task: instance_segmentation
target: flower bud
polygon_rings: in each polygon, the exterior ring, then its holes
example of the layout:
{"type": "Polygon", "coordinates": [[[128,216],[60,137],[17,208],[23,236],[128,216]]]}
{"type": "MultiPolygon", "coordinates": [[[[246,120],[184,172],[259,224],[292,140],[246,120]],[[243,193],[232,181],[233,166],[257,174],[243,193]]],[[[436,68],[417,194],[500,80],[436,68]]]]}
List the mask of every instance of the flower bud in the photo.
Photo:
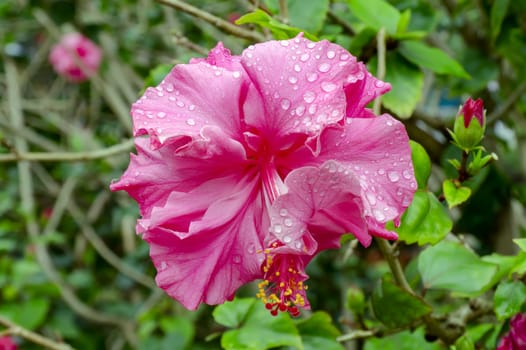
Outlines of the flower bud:
{"type": "Polygon", "coordinates": [[[96,73],[102,60],[102,50],[94,43],[80,33],[70,33],[63,36],[60,41],[52,49],[49,56],[49,60],[55,71],[69,80],[73,82],[82,82],[96,73]]]}
{"type": "Polygon", "coordinates": [[[454,129],[451,134],[456,144],[465,151],[471,150],[478,146],[484,136],[485,128],[485,114],[483,102],[480,98],[476,100],[469,98],[462,107],[454,123],[454,129]]]}

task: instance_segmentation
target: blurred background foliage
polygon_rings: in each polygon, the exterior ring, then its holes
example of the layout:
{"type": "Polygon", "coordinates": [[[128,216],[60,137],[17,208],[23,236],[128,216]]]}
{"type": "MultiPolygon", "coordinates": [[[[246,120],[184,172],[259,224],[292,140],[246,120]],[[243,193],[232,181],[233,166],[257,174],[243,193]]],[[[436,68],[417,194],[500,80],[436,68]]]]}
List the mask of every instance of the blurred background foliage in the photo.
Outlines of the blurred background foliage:
{"type": "MultiPolygon", "coordinates": [[[[322,253],[309,267],[309,297],[314,311],[324,310],[300,321],[284,321],[274,328],[253,309],[250,298],[215,309],[204,306],[190,313],[154,286],[155,271],[148,257],[148,246],[135,236],[136,204],[123,193],[109,193],[108,184],[119,176],[127,165],[131,151],[129,107],[147,86],[156,85],[173,65],[203,55],[220,40],[237,55],[255,39],[244,39],[195,16],[151,0],[95,1],[9,0],[0,2],[0,161],[0,316],[55,341],[64,342],[77,349],[198,349],[243,348],[235,342],[258,333],[222,333],[252,319],[274,329],[290,327],[303,338],[287,339],[253,348],[292,347],[338,349],[439,349],[444,347],[424,339],[423,331],[398,333],[392,337],[341,344],[328,340],[359,325],[378,323],[361,293],[368,298],[388,267],[376,247],[365,250],[345,241],[341,250],[322,253]],[[72,84],[55,74],[46,60],[51,47],[65,31],[80,30],[104,49],[104,62],[98,75],[83,84],[72,84]],[[79,161],[55,161],[51,158],[28,162],[9,161],[9,156],[26,152],[46,152],[59,158],[66,152],[80,152],[86,156],[79,161]],[[116,145],[120,148],[109,156],[96,156],[98,151],[116,145]],[[248,318],[234,322],[223,314],[244,314],[248,318]],[[323,328],[318,338],[310,328],[323,328]]],[[[434,164],[427,188],[439,194],[443,179],[457,176],[447,160],[460,154],[451,144],[447,128],[451,129],[460,104],[469,96],[483,98],[488,113],[485,147],[500,158],[468,184],[474,193],[469,201],[449,212],[454,224],[453,230],[481,254],[497,253],[512,254],[518,250],[510,239],[525,236],[526,168],[525,114],[526,108],[526,7],[525,1],[495,0],[367,0],[288,0],[286,13],[277,1],[253,1],[187,0],[189,4],[214,15],[232,25],[239,17],[244,29],[264,39],[291,37],[302,30],[312,37],[337,42],[376,71],[378,30],[386,29],[386,79],[394,88],[383,100],[383,109],[404,121],[411,138],[423,145],[434,164]]],[[[415,265],[419,247],[401,244],[400,259],[417,286],[419,279],[415,265]]],[[[453,307],[445,292],[426,295],[444,309],[453,307]]],[[[490,336],[479,336],[478,348],[492,348],[500,328],[490,336]]],[[[14,337],[20,349],[37,349],[42,347],[20,335],[14,337]]],[[[248,297],[255,295],[254,286],[246,286],[237,295],[248,297]]]]}

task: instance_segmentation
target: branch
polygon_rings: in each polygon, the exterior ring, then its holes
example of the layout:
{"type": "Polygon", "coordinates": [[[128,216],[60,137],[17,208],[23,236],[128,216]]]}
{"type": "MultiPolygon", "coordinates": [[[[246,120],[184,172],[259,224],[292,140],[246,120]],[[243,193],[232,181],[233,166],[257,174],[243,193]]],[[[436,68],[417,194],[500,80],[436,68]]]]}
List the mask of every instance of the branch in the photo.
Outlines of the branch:
{"type": "Polygon", "coordinates": [[[7,334],[19,336],[24,338],[34,343],[42,346],[52,350],[74,350],[71,346],[65,343],[56,342],[52,340],[41,335],[26,329],[19,325],[1,316],[0,317],[0,322],[3,326],[7,327],[7,330],[2,332],[2,334],[7,334]]]}
{"type": "Polygon", "coordinates": [[[258,32],[245,29],[220,18],[180,0],[155,0],[159,3],[169,6],[203,20],[211,24],[224,31],[241,38],[257,42],[264,41],[265,39],[263,35],[258,32]]]}
{"type": "Polygon", "coordinates": [[[523,82],[512,92],[504,103],[500,104],[499,108],[487,117],[487,124],[491,124],[502,118],[513,106],[517,101],[517,100],[523,96],[524,92],[526,92],[526,82],[523,82]]]}
{"type": "Polygon", "coordinates": [[[66,161],[85,161],[109,157],[128,152],[133,149],[134,141],[132,138],[119,144],[106,148],[97,150],[80,152],[22,152],[18,150],[18,153],[4,154],[0,154],[0,162],[25,161],[55,162],[66,161]]]}

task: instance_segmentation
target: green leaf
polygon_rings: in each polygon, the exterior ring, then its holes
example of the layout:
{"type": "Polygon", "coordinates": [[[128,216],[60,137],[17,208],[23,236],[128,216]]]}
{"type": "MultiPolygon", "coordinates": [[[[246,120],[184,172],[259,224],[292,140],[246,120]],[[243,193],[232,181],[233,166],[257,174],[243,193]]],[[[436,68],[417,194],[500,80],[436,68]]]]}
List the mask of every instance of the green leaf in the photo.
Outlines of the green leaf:
{"type": "Polygon", "coordinates": [[[378,31],[383,27],[388,34],[394,34],[397,32],[398,24],[400,17],[400,12],[394,7],[384,0],[347,0],[347,3],[353,15],[362,21],[362,22],[378,31]]]}
{"type": "Polygon", "coordinates": [[[280,22],[273,18],[265,12],[259,9],[258,9],[253,12],[246,14],[235,21],[237,25],[250,23],[253,24],[257,24],[264,28],[266,28],[270,30],[275,38],[279,40],[283,40],[293,38],[303,31],[304,37],[314,41],[318,40],[315,36],[301,29],[286,25],[280,22]]]}
{"type": "Polygon", "coordinates": [[[513,242],[518,245],[520,249],[524,252],[526,252],[526,238],[523,238],[519,239],[513,239],[513,242]]]}
{"type": "Polygon", "coordinates": [[[340,334],[339,330],[333,325],[330,315],[321,311],[317,311],[308,318],[306,319],[300,319],[296,324],[301,336],[302,342],[305,350],[316,350],[320,349],[335,350],[343,350],[344,348],[336,339],[340,334]]]}
{"type": "Polygon", "coordinates": [[[491,285],[495,285],[501,281],[504,278],[510,275],[515,267],[524,261],[525,256],[521,256],[521,254],[514,256],[507,256],[494,253],[482,257],[482,260],[488,262],[492,263],[498,266],[498,270],[493,279],[491,285]]]}
{"type": "Polygon", "coordinates": [[[50,305],[50,300],[33,298],[21,303],[12,303],[0,305],[0,314],[17,324],[29,330],[33,330],[40,326],[44,321],[50,305]]]}
{"type": "Polygon", "coordinates": [[[520,281],[503,281],[496,289],[494,297],[494,308],[497,318],[501,321],[511,317],[519,312],[520,312],[522,306],[526,300],[526,285],[520,281]]]}
{"type": "Polygon", "coordinates": [[[457,187],[454,181],[450,179],[446,179],[443,183],[443,192],[446,200],[448,204],[449,208],[452,208],[463,203],[468,200],[472,193],[470,188],[463,186],[457,187]]]}
{"type": "Polygon", "coordinates": [[[411,16],[411,10],[407,9],[401,13],[397,26],[397,34],[406,32],[410,22],[411,16]]]}
{"type": "Polygon", "coordinates": [[[509,4],[509,0],[495,0],[492,5],[490,15],[490,19],[491,37],[493,42],[497,38],[500,32],[503,20],[506,15],[508,8],[509,4]]]}
{"type": "Polygon", "coordinates": [[[428,314],[433,310],[424,301],[415,296],[408,293],[387,279],[383,278],[373,292],[371,302],[376,318],[385,325],[390,328],[395,328],[408,326],[423,316],[428,314]],[[406,311],[411,309],[411,313],[406,311]]]}
{"type": "Polygon", "coordinates": [[[418,143],[410,139],[411,155],[415,173],[415,177],[418,184],[418,189],[425,189],[427,186],[428,179],[431,173],[431,161],[425,149],[418,143]]]}
{"type": "Polygon", "coordinates": [[[234,301],[225,303],[216,307],[212,314],[216,322],[227,327],[234,328],[239,326],[247,316],[247,314],[254,304],[256,300],[252,298],[236,298],[234,301]]]}
{"type": "Polygon", "coordinates": [[[174,65],[170,64],[161,64],[159,65],[158,65],[150,71],[148,76],[145,80],[144,85],[144,89],[151,86],[155,86],[159,85],[166,75],[170,72],[174,65]]]}
{"type": "Polygon", "coordinates": [[[418,268],[422,278],[423,284],[426,289],[444,289],[464,295],[473,296],[481,294],[491,286],[492,279],[498,269],[496,265],[482,260],[479,256],[459,243],[448,241],[443,241],[436,245],[425,249],[420,255],[418,262],[418,268]]]}
{"type": "Polygon", "coordinates": [[[409,244],[418,243],[418,245],[431,244],[435,244],[443,239],[450,231],[453,224],[447,213],[442,205],[432,193],[424,190],[417,190],[415,194],[412,202],[405,212],[402,217],[400,226],[396,228],[391,224],[387,225],[388,229],[395,230],[399,235],[399,239],[409,244]]]}
{"type": "Polygon", "coordinates": [[[217,322],[224,324],[236,324],[239,328],[227,331],[223,335],[221,339],[221,344],[224,349],[229,350],[240,350],[244,349],[261,350],[282,346],[291,346],[299,350],[303,350],[303,346],[297,329],[293,321],[287,313],[280,313],[276,316],[271,316],[269,312],[261,302],[256,302],[256,299],[242,299],[238,298],[231,302],[226,303],[217,307],[214,311],[213,315],[217,322]]]}
{"type": "Polygon", "coordinates": [[[438,74],[450,75],[466,79],[470,79],[470,76],[458,62],[450,57],[440,49],[429,46],[422,42],[411,40],[400,42],[399,52],[406,58],[413,63],[423,68],[426,68],[438,74]]]}
{"type": "Polygon", "coordinates": [[[473,341],[468,335],[464,334],[455,341],[455,346],[456,350],[475,350],[475,346],[473,342],[473,341]]]}
{"type": "Polygon", "coordinates": [[[444,348],[436,342],[429,342],[425,340],[423,328],[420,328],[413,332],[405,331],[396,333],[396,334],[380,338],[373,338],[367,339],[363,350],[439,350],[443,350],[444,348]]]}
{"type": "Polygon", "coordinates": [[[329,9],[329,0],[303,1],[305,0],[288,0],[288,14],[291,25],[312,33],[318,33],[322,28],[329,9]]]}
{"type": "Polygon", "coordinates": [[[473,340],[471,341],[477,342],[483,337],[490,331],[493,329],[494,325],[492,324],[484,323],[486,324],[480,324],[473,326],[469,327],[466,331],[466,334],[473,340]]]}

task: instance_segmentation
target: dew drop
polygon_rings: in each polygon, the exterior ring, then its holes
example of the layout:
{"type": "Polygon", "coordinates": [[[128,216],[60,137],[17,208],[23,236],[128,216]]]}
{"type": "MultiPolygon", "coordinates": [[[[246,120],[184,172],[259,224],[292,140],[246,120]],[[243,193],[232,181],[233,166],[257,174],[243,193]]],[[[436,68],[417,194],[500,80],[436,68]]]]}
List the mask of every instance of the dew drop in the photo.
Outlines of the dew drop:
{"type": "Polygon", "coordinates": [[[404,170],[402,174],[405,179],[410,179],[411,177],[411,173],[410,171],[406,169],[407,170],[404,170]]]}
{"type": "Polygon", "coordinates": [[[310,58],[310,55],[307,53],[305,53],[300,56],[300,61],[305,62],[310,58]]]}
{"type": "Polygon", "coordinates": [[[284,47],[285,47],[289,46],[289,42],[287,41],[280,41],[280,45],[284,47]]]}
{"type": "Polygon", "coordinates": [[[165,88],[167,92],[173,92],[174,90],[174,88],[173,84],[169,83],[170,84],[167,84],[165,88]]]}
{"type": "Polygon", "coordinates": [[[280,209],[280,213],[279,211],[280,216],[284,217],[288,215],[288,213],[287,209],[284,208],[280,209]]]}
{"type": "Polygon", "coordinates": [[[188,108],[188,110],[193,111],[195,110],[196,106],[194,105],[189,105],[188,108]]]}
{"type": "Polygon", "coordinates": [[[162,112],[158,112],[157,115],[157,117],[163,119],[161,118],[165,118],[167,114],[166,113],[161,111],[162,112]]]}
{"type": "Polygon", "coordinates": [[[319,71],[325,73],[329,71],[331,67],[330,64],[326,63],[323,63],[319,65],[318,68],[319,71]]]}
{"type": "Polygon", "coordinates": [[[288,81],[292,84],[293,84],[297,83],[298,79],[296,77],[292,76],[291,75],[288,79],[288,81]]]}
{"type": "Polygon", "coordinates": [[[321,85],[322,90],[328,93],[335,90],[337,87],[337,85],[331,82],[323,82],[321,85]]]}
{"type": "Polygon", "coordinates": [[[233,262],[237,264],[241,263],[241,261],[242,259],[240,255],[236,254],[237,255],[233,255],[233,262]]]}
{"type": "Polygon", "coordinates": [[[237,71],[234,71],[232,74],[233,77],[236,78],[236,79],[241,77],[241,72],[237,71]]]}
{"type": "Polygon", "coordinates": [[[177,106],[182,107],[186,106],[185,105],[183,101],[178,101],[176,102],[177,106]]]}
{"type": "Polygon", "coordinates": [[[316,44],[314,42],[310,42],[307,44],[307,48],[312,49],[314,48],[316,44]]]}
{"type": "Polygon", "coordinates": [[[307,80],[308,82],[312,82],[316,81],[318,77],[317,73],[313,72],[308,74],[307,75],[307,80]]]}
{"type": "Polygon", "coordinates": [[[273,228],[274,233],[279,234],[282,232],[282,226],[278,224],[274,226],[274,230],[273,228]]]}
{"type": "Polygon", "coordinates": [[[167,266],[167,263],[164,261],[162,261],[159,268],[161,270],[159,271],[163,271],[166,270],[167,266]]]}
{"type": "Polygon", "coordinates": [[[295,64],[294,67],[294,71],[299,72],[301,71],[301,68],[299,64],[295,64]]]}
{"type": "Polygon", "coordinates": [[[255,251],[255,246],[254,244],[250,244],[247,249],[247,250],[249,254],[253,254],[255,251]]]}
{"type": "Polygon", "coordinates": [[[383,87],[384,85],[385,87],[385,83],[383,81],[379,80],[378,79],[375,83],[375,86],[379,88],[383,87]]]}
{"type": "Polygon", "coordinates": [[[395,182],[399,181],[400,178],[398,172],[394,171],[390,171],[389,173],[388,171],[388,177],[391,182],[395,182]]]}
{"type": "Polygon", "coordinates": [[[301,117],[304,114],[305,110],[305,106],[301,105],[299,106],[295,109],[297,115],[301,117]]]}
{"type": "Polygon", "coordinates": [[[290,100],[289,100],[285,98],[283,100],[282,98],[280,105],[281,103],[281,107],[283,110],[287,110],[289,109],[291,104],[290,100]]]}
{"type": "Polygon", "coordinates": [[[378,209],[374,209],[376,210],[373,210],[373,214],[376,219],[376,220],[381,221],[383,221],[385,218],[385,214],[384,216],[383,212],[378,209]]]}
{"type": "Polygon", "coordinates": [[[316,97],[316,94],[314,92],[308,91],[304,93],[303,98],[305,102],[309,103],[313,102],[316,97]]]}
{"type": "Polygon", "coordinates": [[[284,221],[284,225],[288,227],[290,227],[294,224],[293,223],[292,219],[288,218],[287,217],[284,221]]]}
{"type": "Polygon", "coordinates": [[[293,239],[289,236],[285,236],[284,235],[283,240],[285,243],[290,243],[292,240],[293,239]]]}
{"type": "Polygon", "coordinates": [[[335,57],[336,53],[333,51],[331,50],[326,53],[328,54],[326,54],[329,59],[333,59],[335,57]]]}
{"type": "Polygon", "coordinates": [[[341,61],[345,61],[349,60],[350,56],[349,54],[345,53],[344,53],[340,55],[340,59],[341,61]]]}
{"type": "Polygon", "coordinates": [[[368,200],[371,205],[375,205],[377,203],[376,198],[374,194],[370,192],[367,192],[366,195],[367,200],[368,200]]]}
{"type": "Polygon", "coordinates": [[[300,249],[301,249],[303,245],[302,242],[298,241],[297,240],[294,244],[295,248],[300,249]]]}
{"type": "Polygon", "coordinates": [[[214,72],[215,76],[221,76],[222,75],[222,71],[221,70],[217,70],[214,72]]]}
{"type": "Polygon", "coordinates": [[[384,175],[385,174],[385,170],[383,169],[379,169],[378,172],[379,175],[384,175]]]}
{"type": "Polygon", "coordinates": [[[316,113],[317,109],[317,108],[316,104],[313,104],[309,106],[308,111],[311,115],[312,114],[316,113]]]}
{"type": "Polygon", "coordinates": [[[188,124],[186,125],[193,126],[196,124],[195,120],[190,118],[191,119],[187,119],[186,123],[188,124]]]}

